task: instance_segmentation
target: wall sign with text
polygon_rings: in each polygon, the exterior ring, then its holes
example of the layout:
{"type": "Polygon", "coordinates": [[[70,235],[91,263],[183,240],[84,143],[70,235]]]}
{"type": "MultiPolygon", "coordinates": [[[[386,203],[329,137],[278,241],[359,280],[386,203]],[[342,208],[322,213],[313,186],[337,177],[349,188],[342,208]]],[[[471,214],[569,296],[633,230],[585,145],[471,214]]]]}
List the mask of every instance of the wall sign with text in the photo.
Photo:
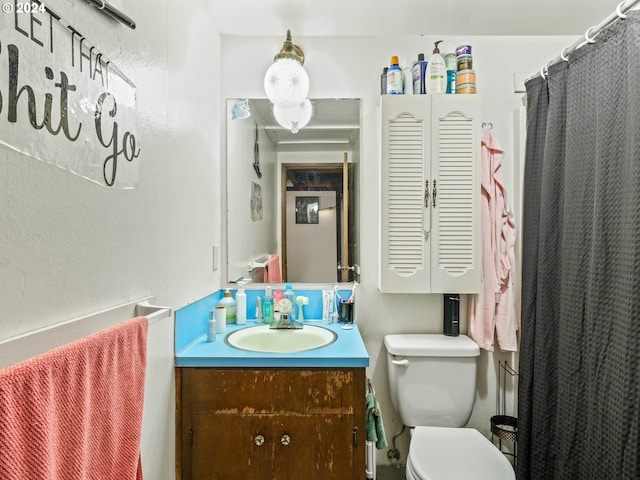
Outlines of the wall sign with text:
{"type": "Polygon", "coordinates": [[[32,3],[33,9],[19,11],[17,7],[24,4],[12,1],[12,12],[0,12],[0,149],[8,148],[30,157],[52,164],[97,183],[116,188],[135,188],[138,180],[141,149],[137,129],[136,88],[117,68],[72,27],[67,27],[39,3],[32,3]]]}

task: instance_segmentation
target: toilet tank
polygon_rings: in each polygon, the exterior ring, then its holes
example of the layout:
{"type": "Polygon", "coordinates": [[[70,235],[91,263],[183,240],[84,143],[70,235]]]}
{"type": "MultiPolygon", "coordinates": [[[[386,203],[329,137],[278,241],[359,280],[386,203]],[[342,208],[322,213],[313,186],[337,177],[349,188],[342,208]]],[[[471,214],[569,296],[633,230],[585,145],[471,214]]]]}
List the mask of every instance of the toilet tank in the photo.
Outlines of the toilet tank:
{"type": "Polygon", "coordinates": [[[399,414],[405,426],[435,426],[462,427],[468,422],[475,401],[477,361],[480,352],[477,344],[466,335],[448,336],[437,334],[397,334],[385,336],[384,341],[387,353],[389,383],[392,402],[399,414]]]}

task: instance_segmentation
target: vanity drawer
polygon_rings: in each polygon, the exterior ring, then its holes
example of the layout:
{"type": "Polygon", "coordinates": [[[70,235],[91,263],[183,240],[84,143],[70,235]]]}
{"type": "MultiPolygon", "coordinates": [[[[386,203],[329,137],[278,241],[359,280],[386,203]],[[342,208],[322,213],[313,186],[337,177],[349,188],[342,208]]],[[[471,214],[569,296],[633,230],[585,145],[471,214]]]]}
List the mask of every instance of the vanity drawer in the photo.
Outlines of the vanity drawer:
{"type": "Polygon", "coordinates": [[[364,391],[365,385],[364,368],[266,368],[262,369],[230,368],[198,368],[181,368],[182,402],[190,404],[194,413],[285,413],[290,412],[316,414],[353,414],[354,404],[364,401],[364,391]]]}

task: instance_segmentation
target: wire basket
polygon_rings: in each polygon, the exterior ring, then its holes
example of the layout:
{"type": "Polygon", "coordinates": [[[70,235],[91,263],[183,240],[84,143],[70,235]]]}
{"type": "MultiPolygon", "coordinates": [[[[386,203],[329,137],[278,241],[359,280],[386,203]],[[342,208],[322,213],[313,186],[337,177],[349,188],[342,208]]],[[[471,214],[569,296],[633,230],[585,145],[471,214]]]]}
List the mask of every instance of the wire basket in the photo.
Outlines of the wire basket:
{"type": "Polygon", "coordinates": [[[490,421],[491,423],[491,432],[498,437],[513,442],[517,442],[517,418],[512,416],[504,415],[496,415],[491,417],[490,421]]]}

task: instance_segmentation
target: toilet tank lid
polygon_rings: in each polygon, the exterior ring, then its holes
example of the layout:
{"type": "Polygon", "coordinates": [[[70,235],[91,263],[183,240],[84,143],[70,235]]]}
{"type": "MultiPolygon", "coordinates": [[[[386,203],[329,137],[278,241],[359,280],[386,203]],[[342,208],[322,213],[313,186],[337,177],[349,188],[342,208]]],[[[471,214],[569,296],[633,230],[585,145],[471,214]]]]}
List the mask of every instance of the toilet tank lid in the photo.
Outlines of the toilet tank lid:
{"type": "Polygon", "coordinates": [[[388,352],[394,355],[409,356],[446,357],[470,357],[479,356],[480,350],[477,344],[471,339],[465,335],[453,336],[448,336],[441,334],[394,334],[384,336],[384,343],[388,352]]]}

